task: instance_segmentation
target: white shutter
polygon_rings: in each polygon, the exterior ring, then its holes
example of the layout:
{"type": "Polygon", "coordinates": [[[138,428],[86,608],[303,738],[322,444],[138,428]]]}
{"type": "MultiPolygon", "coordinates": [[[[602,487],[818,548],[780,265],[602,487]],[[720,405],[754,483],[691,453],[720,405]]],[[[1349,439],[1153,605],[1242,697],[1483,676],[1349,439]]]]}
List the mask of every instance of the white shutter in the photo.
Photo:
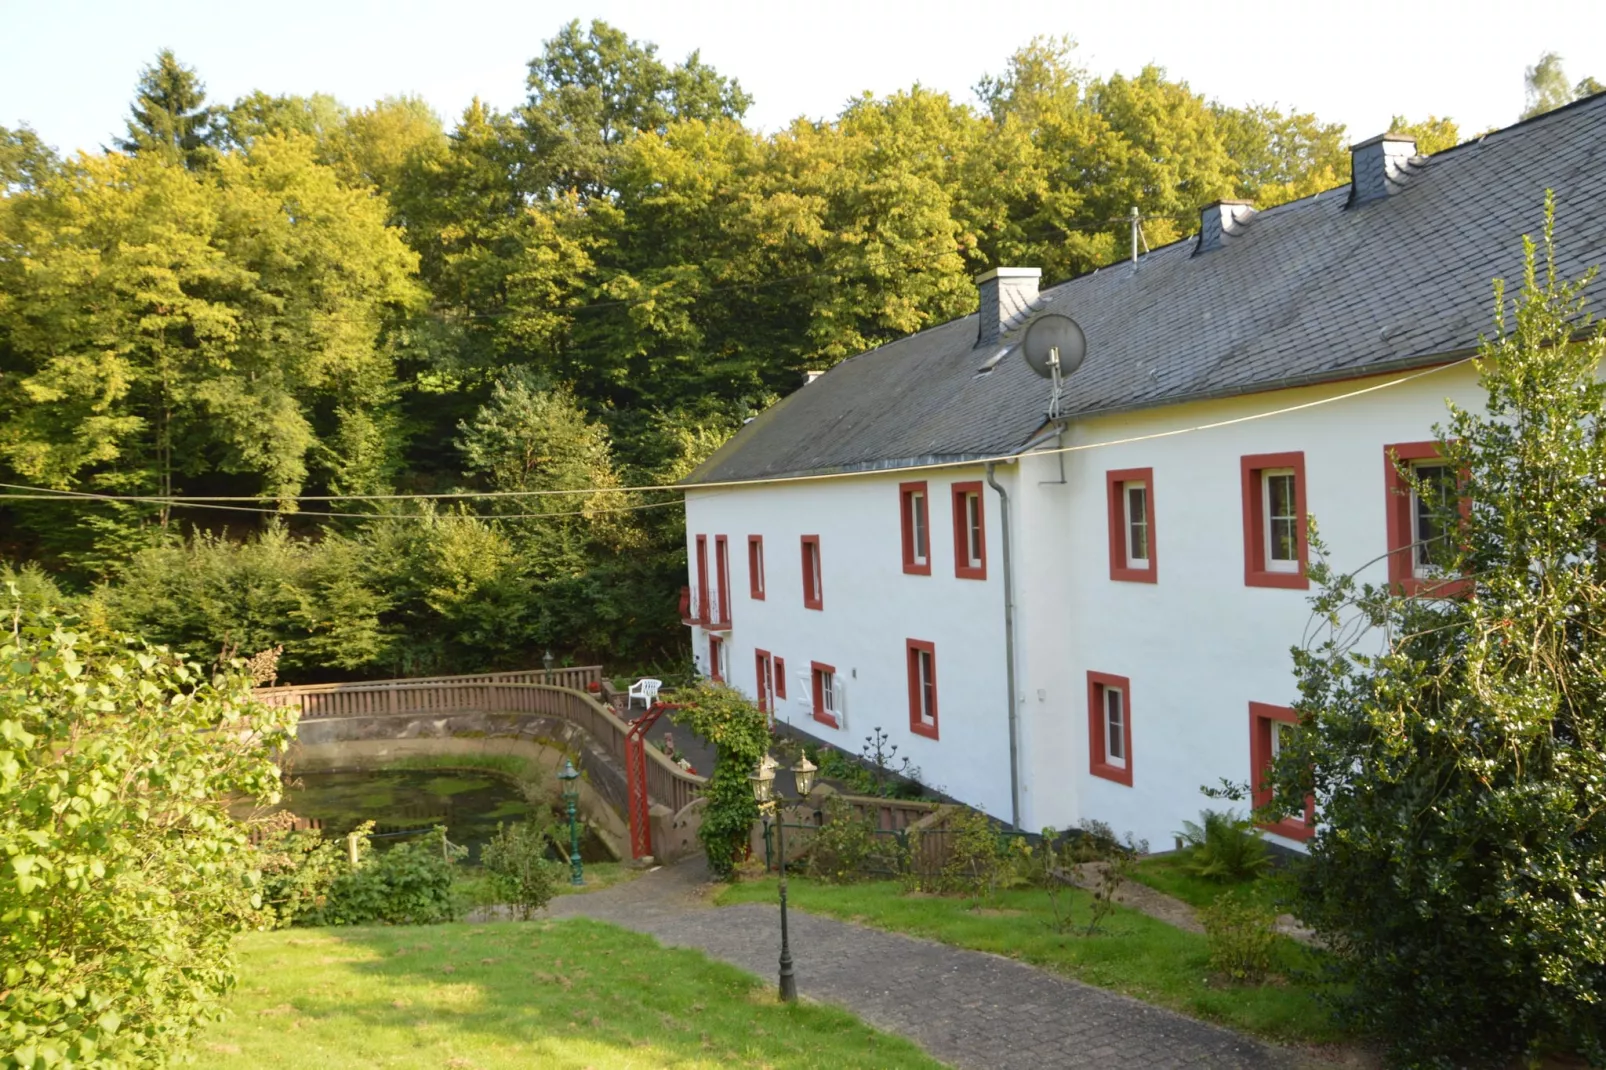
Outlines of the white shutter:
{"type": "Polygon", "coordinates": [[[839,673],[835,675],[834,695],[835,701],[835,713],[839,729],[846,730],[848,725],[846,693],[844,677],[839,673]]]}

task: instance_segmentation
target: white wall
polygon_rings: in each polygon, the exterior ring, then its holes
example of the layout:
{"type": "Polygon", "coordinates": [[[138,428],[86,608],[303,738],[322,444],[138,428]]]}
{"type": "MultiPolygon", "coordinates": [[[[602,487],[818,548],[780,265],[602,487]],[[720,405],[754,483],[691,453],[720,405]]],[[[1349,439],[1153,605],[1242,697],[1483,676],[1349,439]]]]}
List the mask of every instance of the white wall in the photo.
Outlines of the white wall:
{"type": "MultiPolygon", "coordinates": [[[[778,704],[777,718],[853,754],[877,725],[922,772],[922,782],[1007,820],[1010,811],[998,498],[984,488],[988,575],[984,581],[955,577],[950,485],[981,478],[980,469],[865,476],[734,489],[686,491],[689,584],[696,590],[695,535],[708,535],[710,571],[714,566],[714,535],[728,535],[731,555],[730,683],[752,696],[755,692],[755,648],[786,659],[788,698],[778,704]],[[940,738],[932,740],[909,731],[905,643],[910,638],[935,644],[940,738]],[[924,478],[929,487],[932,564],[930,576],[905,575],[902,570],[899,482],[924,478]],[[843,728],[833,729],[812,719],[810,661],[834,665],[847,698],[843,728]],[[803,606],[800,536],[820,535],[824,610],[803,606]],[[750,598],[746,538],[753,533],[764,536],[767,597],[761,602],[750,598]]],[[[693,650],[705,672],[708,666],[707,632],[693,627],[693,650]]]]}
{"type": "MultiPolygon", "coordinates": [[[[1021,462],[1023,484],[1044,492],[1028,507],[1021,545],[1027,634],[1023,636],[1023,710],[1028,711],[1027,827],[1064,827],[1093,817],[1149,840],[1153,849],[1169,848],[1175,830],[1210,802],[1197,789],[1225,777],[1240,783],[1250,779],[1249,701],[1291,706],[1296,696],[1289,648],[1301,642],[1311,621],[1308,591],[1245,586],[1239,457],[1249,454],[1304,450],[1309,509],[1337,567],[1383,583],[1386,542],[1384,445],[1431,439],[1433,424],[1447,419],[1446,397],[1475,409],[1483,398],[1470,368],[1460,367],[1331,404],[1215,429],[1065,454],[1068,488],[1038,487],[1038,480],[1059,478],[1057,458],[1031,458],[1021,462]],[[1121,582],[1110,579],[1105,471],[1151,467],[1158,583],[1121,582]],[[1086,677],[1089,670],[1131,678],[1132,787],[1090,775],[1086,677]]],[[[1340,395],[1391,377],[1078,421],[1066,432],[1065,445],[1097,443],[1187,428],[1340,395]]]]}

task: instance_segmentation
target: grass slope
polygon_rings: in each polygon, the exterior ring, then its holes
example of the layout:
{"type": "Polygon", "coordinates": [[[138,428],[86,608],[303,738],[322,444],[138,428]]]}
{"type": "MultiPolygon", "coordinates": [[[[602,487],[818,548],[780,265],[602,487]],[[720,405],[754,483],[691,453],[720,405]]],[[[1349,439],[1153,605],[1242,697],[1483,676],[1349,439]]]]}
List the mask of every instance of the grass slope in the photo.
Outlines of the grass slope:
{"type": "Polygon", "coordinates": [[[1181,852],[1145,859],[1135,864],[1132,874],[1134,880],[1199,908],[1209,906],[1223,894],[1234,893],[1278,914],[1287,911],[1295,893],[1294,875],[1286,870],[1273,870],[1255,880],[1234,882],[1216,881],[1187,872],[1186,866],[1192,855],[1192,848],[1181,852]]]}
{"type": "Polygon", "coordinates": [[[320,1070],[330,1067],[428,1068],[432,1070],[510,1070],[534,1067],[701,1068],[748,1066],[787,1070],[818,1067],[940,1067],[911,1043],[877,1032],[843,1011],[814,1004],[779,1005],[765,982],[693,951],[665,949],[648,937],[597,922],[576,920],[413,927],[289,930],[245,935],[240,942],[241,984],[228,1001],[229,1017],[205,1031],[197,1043],[198,1062],[206,1067],[320,1070]]]}
{"type": "MultiPolygon", "coordinates": [[[[1066,890],[1076,928],[1063,934],[1052,930],[1048,893],[1040,889],[1002,890],[980,910],[961,898],[907,895],[895,881],[833,886],[795,877],[789,883],[790,902],[798,908],[971,949],[1006,955],[1156,1004],[1276,1040],[1326,1043],[1344,1038],[1316,1002],[1314,990],[1297,980],[1300,972],[1314,968],[1316,954],[1290,940],[1278,939],[1278,979],[1272,983],[1248,986],[1227,986],[1212,979],[1206,938],[1120,907],[1096,936],[1084,935],[1090,898],[1086,892],[1066,890]]],[[[720,893],[719,904],[775,900],[777,892],[774,878],[732,885],[720,893]]]]}

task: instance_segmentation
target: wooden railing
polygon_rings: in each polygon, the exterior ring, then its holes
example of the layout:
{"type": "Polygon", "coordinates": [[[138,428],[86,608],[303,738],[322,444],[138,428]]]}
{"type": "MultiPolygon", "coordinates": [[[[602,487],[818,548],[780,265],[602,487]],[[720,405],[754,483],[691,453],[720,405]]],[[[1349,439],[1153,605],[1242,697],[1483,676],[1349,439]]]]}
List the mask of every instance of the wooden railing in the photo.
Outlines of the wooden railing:
{"type": "MultiPolygon", "coordinates": [[[[263,688],[256,691],[257,698],[272,706],[300,706],[302,719],[434,715],[474,712],[528,714],[558,717],[583,730],[622,765],[626,762],[627,724],[608,707],[579,688],[516,678],[547,675],[539,670],[532,673],[508,673],[473,676],[263,688]]],[[[651,746],[646,749],[648,796],[677,812],[695,799],[707,779],[687,772],[651,746]]],[[[601,675],[597,667],[553,670],[554,678],[563,673],[601,675]]]]}

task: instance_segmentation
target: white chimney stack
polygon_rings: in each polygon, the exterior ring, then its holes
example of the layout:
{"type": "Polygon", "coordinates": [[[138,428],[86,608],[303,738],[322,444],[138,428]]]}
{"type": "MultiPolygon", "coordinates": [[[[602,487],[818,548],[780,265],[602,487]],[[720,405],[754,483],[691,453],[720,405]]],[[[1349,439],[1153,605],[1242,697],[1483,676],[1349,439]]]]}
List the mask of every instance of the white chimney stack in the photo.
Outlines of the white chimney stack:
{"type": "Polygon", "coordinates": [[[977,346],[995,343],[1016,317],[1029,310],[1030,304],[1038,295],[1041,270],[1036,268],[1000,267],[975,277],[980,299],[977,346]]]}
{"type": "Polygon", "coordinates": [[[1225,238],[1243,233],[1246,224],[1255,211],[1251,202],[1243,200],[1219,200],[1201,208],[1201,227],[1194,256],[1222,247],[1225,238]]]}
{"type": "Polygon", "coordinates": [[[1418,163],[1415,138],[1410,135],[1390,132],[1352,146],[1352,189],[1349,203],[1351,207],[1386,197],[1402,190],[1418,163]]]}

